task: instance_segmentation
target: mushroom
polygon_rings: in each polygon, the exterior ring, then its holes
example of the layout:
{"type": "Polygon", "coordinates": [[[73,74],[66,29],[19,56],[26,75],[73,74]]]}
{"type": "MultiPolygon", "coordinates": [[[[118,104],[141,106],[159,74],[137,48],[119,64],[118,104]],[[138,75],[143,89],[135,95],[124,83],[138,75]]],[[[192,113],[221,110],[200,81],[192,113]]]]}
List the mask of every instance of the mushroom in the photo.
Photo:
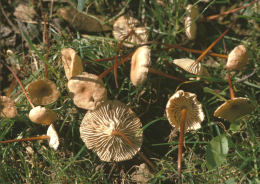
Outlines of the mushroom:
{"type": "Polygon", "coordinates": [[[40,140],[45,140],[47,139],[49,143],[49,146],[55,150],[57,150],[57,149],[59,145],[59,138],[57,133],[53,125],[54,124],[51,124],[48,129],[47,131],[47,135],[38,136],[34,137],[30,137],[26,138],[16,139],[10,140],[0,141],[0,143],[9,143],[25,141],[40,140]]]}
{"type": "Polygon", "coordinates": [[[54,102],[58,99],[60,94],[57,88],[55,83],[49,80],[50,79],[42,78],[44,79],[39,79],[35,81],[30,83],[27,87],[28,92],[30,97],[33,104],[40,105],[46,105],[50,104],[54,102]]]}
{"type": "MultiPolygon", "coordinates": [[[[124,41],[129,42],[136,44],[141,44],[147,41],[148,39],[148,32],[146,28],[144,27],[135,27],[140,24],[138,20],[132,17],[128,16],[121,16],[114,22],[113,27],[113,34],[116,40],[122,41],[133,29],[134,31],[134,33],[128,37],[128,38],[124,41]]],[[[127,47],[132,47],[135,45],[127,43],[124,42],[123,44],[127,47]]]]}
{"type": "Polygon", "coordinates": [[[240,45],[238,46],[237,46],[229,53],[227,62],[226,64],[226,68],[229,70],[233,69],[234,70],[239,70],[243,68],[248,62],[249,61],[249,57],[247,53],[246,48],[244,45],[240,45]]]}
{"type": "Polygon", "coordinates": [[[39,124],[45,125],[49,125],[53,123],[53,122],[57,120],[57,116],[56,112],[53,111],[53,110],[45,108],[46,107],[37,106],[33,108],[32,108],[29,113],[29,119],[33,122],[39,124]]]}
{"type": "Polygon", "coordinates": [[[131,65],[130,78],[134,86],[137,86],[144,82],[147,78],[148,71],[151,64],[150,55],[150,50],[148,46],[142,46],[137,49],[132,57],[131,61],[131,65]]]}
{"type": "Polygon", "coordinates": [[[179,90],[172,96],[170,98],[167,103],[166,108],[166,112],[167,118],[172,126],[180,130],[179,138],[178,153],[178,175],[180,178],[181,174],[181,167],[182,149],[183,145],[184,133],[188,130],[195,130],[200,128],[201,127],[200,123],[203,121],[205,116],[202,109],[202,105],[200,104],[196,98],[197,97],[194,93],[184,92],[183,90],[179,90]]]}
{"type": "Polygon", "coordinates": [[[70,92],[74,94],[73,101],[74,103],[77,107],[89,110],[91,110],[95,109],[98,104],[102,101],[107,99],[107,91],[102,80],[97,76],[96,75],[85,72],[84,72],[80,75],[78,75],[71,78],[68,83],[68,87],[70,92]]]}
{"type": "Polygon", "coordinates": [[[186,7],[187,12],[188,10],[188,15],[185,19],[184,26],[185,24],[185,30],[186,36],[189,38],[187,39],[194,40],[196,37],[197,29],[197,25],[195,21],[195,20],[199,15],[199,11],[197,6],[194,6],[190,4],[186,7]]]}
{"type": "Polygon", "coordinates": [[[222,118],[230,122],[234,122],[237,119],[247,114],[251,113],[254,109],[254,107],[250,102],[248,98],[240,97],[236,97],[238,98],[235,98],[228,100],[220,106],[215,110],[214,115],[216,117],[222,118]]]}
{"type": "Polygon", "coordinates": [[[140,120],[132,110],[124,104],[118,101],[107,100],[106,102],[102,103],[99,107],[92,111],[88,111],[85,116],[80,126],[80,136],[83,141],[86,145],[88,149],[92,149],[95,153],[96,152],[100,159],[107,162],[115,161],[117,162],[130,159],[140,150],[142,143],[142,134],[141,129],[142,125],[140,120]],[[129,141],[131,142],[129,145],[129,141]]]}
{"type": "Polygon", "coordinates": [[[17,109],[14,101],[8,97],[6,96],[0,96],[0,117],[8,118],[12,118],[16,116],[17,114],[17,109]]]}
{"type": "Polygon", "coordinates": [[[81,59],[77,54],[76,51],[71,48],[63,48],[61,52],[62,58],[62,62],[64,67],[65,73],[66,76],[68,80],[72,77],[78,75],[80,75],[83,71],[83,67],[81,59]]]}

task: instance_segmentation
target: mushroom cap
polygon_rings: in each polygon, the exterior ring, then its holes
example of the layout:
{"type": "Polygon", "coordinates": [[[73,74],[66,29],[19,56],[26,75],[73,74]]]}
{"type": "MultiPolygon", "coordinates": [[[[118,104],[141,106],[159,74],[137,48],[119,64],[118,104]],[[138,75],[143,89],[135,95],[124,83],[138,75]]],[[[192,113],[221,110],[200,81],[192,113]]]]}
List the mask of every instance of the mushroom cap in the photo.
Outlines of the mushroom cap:
{"type": "Polygon", "coordinates": [[[227,62],[226,67],[228,69],[239,70],[243,68],[248,62],[249,61],[249,57],[247,53],[246,47],[244,45],[241,45],[237,46],[229,53],[227,62]]]}
{"type": "Polygon", "coordinates": [[[148,46],[142,46],[137,49],[133,55],[131,60],[131,64],[130,79],[134,86],[137,86],[143,83],[147,78],[148,71],[151,64],[150,55],[150,50],[148,46]]]}
{"type": "Polygon", "coordinates": [[[28,92],[30,97],[33,104],[40,105],[46,105],[50,104],[54,102],[59,98],[60,94],[55,83],[49,80],[50,79],[42,78],[44,79],[39,79],[35,81],[30,83],[27,87],[28,92]]]}
{"type": "MultiPolygon", "coordinates": [[[[125,41],[127,42],[131,42],[135,44],[140,44],[146,42],[148,39],[148,30],[144,27],[135,27],[141,23],[136,19],[132,17],[128,16],[121,16],[114,22],[113,27],[113,34],[115,38],[115,39],[120,41],[124,39],[129,33],[132,30],[134,30],[134,33],[128,37],[125,41]]],[[[133,44],[129,44],[124,42],[123,45],[127,47],[131,47],[135,46],[133,44]]]]}
{"type": "Polygon", "coordinates": [[[81,58],[77,55],[76,51],[71,48],[65,48],[61,50],[62,59],[63,67],[64,65],[65,74],[68,80],[72,77],[81,74],[83,71],[83,67],[81,58]]]}
{"type": "Polygon", "coordinates": [[[232,122],[241,117],[252,112],[253,111],[255,107],[250,103],[248,98],[241,97],[237,97],[229,100],[224,103],[215,110],[214,115],[216,117],[222,118],[230,122],[232,122]]]}
{"type": "Polygon", "coordinates": [[[187,130],[195,130],[200,128],[201,127],[200,123],[203,121],[205,116],[202,109],[202,106],[196,97],[197,97],[196,94],[188,92],[184,92],[183,90],[179,90],[172,96],[171,96],[167,103],[166,108],[166,114],[169,121],[172,126],[178,128],[181,121],[181,112],[183,108],[186,108],[187,110],[186,118],[184,128],[185,132],[187,130]]]}
{"type": "Polygon", "coordinates": [[[0,117],[8,118],[12,118],[16,116],[17,114],[17,109],[14,101],[8,97],[6,96],[0,96],[0,117]]]}
{"type": "Polygon", "coordinates": [[[205,67],[204,67],[199,63],[197,64],[195,60],[187,58],[183,58],[179,59],[174,59],[173,62],[175,64],[183,69],[188,72],[195,75],[200,75],[209,76],[209,74],[205,67]]]}
{"type": "Polygon", "coordinates": [[[96,75],[85,72],[84,72],[80,75],[78,75],[73,77],[68,81],[68,85],[69,91],[73,93],[74,97],[73,96],[73,101],[74,103],[77,107],[89,110],[94,110],[98,104],[102,101],[107,99],[107,91],[102,80],[97,76],[96,75]]]}
{"type": "Polygon", "coordinates": [[[48,128],[47,133],[48,136],[50,137],[49,142],[49,146],[55,150],[57,150],[57,149],[59,145],[59,138],[57,133],[52,123],[48,128]]]}
{"type": "Polygon", "coordinates": [[[185,24],[185,30],[186,36],[189,38],[187,39],[194,40],[196,37],[197,29],[197,25],[195,21],[195,20],[199,15],[199,10],[197,6],[194,6],[190,4],[186,7],[187,12],[188,10],[188,15],[185,19],[184,26],[185,24]]]}
{"type": "Polygon", "coordinates": [[[45,108],[46,107],[37,106],[35,107],[34,108],[30,110],[29,115],[29,119],[33,122],[39,124],[45,125],[49,125],[53,123],[53,122],[57,120],[57,116],[56,112],[53,111],[53,110],[45,108]]]}
{"type": "Polygon", "coordinates": [[[186,8],[186,9],[188,12],[188,16],[192,18],[192,20],[196,19],[199,15],[200,13],[199,14],[199,9],[197,5],[188,4],[186,8]]]}
{"type": "Polygon", "coordinates": [[[136,115],[129,107],[122,103],[118,101],[107,100],[94,110],[87,112],[80,126],[80,134],[81,138],[86,145],[88,149],[92,149],[95,153],[96,152],[100,159],[108,162],[115,161],[117,162],[130,159],[140,150],[142,143],[142,132],[140,132],[142,125],[139,118],[136,115]],[[133,144],[135,148],[131,147],[121,136],[112,134],[114,130],[122,133],[130,139],[133,144]]]}

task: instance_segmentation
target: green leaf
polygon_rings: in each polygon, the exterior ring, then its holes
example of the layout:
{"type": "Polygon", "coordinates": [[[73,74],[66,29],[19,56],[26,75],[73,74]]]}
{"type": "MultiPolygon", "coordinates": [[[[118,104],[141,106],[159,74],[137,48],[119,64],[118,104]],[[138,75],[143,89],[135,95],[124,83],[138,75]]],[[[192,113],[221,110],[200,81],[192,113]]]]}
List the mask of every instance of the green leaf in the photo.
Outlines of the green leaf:
{"type": "Polygon", "coordinates": [[[210,169],[214,169],[214,168],[219,166],[223,163],[226,162],[226,158],[228,151],[228,140],[226,136],[224,135],[219,135],[221,136],[214,137],[210,142],[207,148],[206,153],[206,164],[209,170],[210,169]]]}

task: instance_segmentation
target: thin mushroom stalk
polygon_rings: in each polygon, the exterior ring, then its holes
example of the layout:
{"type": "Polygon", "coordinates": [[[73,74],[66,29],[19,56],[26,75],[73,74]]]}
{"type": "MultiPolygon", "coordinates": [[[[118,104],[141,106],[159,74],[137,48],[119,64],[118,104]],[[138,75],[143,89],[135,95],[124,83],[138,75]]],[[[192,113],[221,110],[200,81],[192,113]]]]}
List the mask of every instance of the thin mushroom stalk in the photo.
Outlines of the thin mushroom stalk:
{"type": "Polygon", "coordinates": [[[230,94],[230,98],[233,99],[235,98],[235,94],[231,80],[230,73],[228,72],[227,74],[229,86],[230,94]]]}
{"type": "Polygon", "coordinates": [[[7,143],[11,143],[18,142],[27,141],[42,140],[49,140],[50,138],[51,137],[47,135],[43,135],[41,136],[31,137],[18,139],[14,139],[10,140],[0,141],[0,143],[4,144],[7,143]]]}
{"type": "Polygon", "coordinates": [[[179,137],[178,152],[178,167],[177,165],[178,169],[178,176],[180,179],[181,175],[181,167],[182,153],[183,143],[184,135],[185,119],[186,121],[187,109],[185,108],[181,110],[181,115],[180,130],[179,137]]]}
{"type": "Polygon", "coordinates": [[[149,72],[157,75],[169,78],[175,80],[183,82],[184,80],[174,76],[167,74],[153,68],[149,68],[149,72]]]}
{"type": "MultiPolygon", "coordinates": [[[[116,135],[120,136],[134,149],[136,149],[134,145],[130,139],[123,133],[119,131],[114,131],[113,130],[112,135],[116,135]]],[[[139,151],[137,153],[150,167],[154,170],[156,170],[156,168],[152,162],[143,154],[139,151]]]]}

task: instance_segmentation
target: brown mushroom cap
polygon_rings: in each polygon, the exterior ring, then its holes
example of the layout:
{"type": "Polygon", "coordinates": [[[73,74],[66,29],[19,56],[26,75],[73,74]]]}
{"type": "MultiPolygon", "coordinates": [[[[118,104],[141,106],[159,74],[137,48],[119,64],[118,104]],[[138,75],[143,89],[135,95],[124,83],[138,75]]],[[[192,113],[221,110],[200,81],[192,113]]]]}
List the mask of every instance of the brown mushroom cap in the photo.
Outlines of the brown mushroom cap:
{"type": "Polygon", "coordinates": [[[45,78],[41,79],[39,79],[35,81],[30,83],[27,87],[28,92],[30,97],[33,104],[40,105],[46,105],[50,104],[54,102],[58,99],[60,94],[57,88],[55,83],[45,78]]]}
{"type": "Polygon", "coordinates": [[[57,150],[57,149],[59,145],[59,138],[57,133],[52,123],[48,128],[47,133],[48,136],[50,137],[49,142],[49,146],[55,150],[57,150]]]}
{"type": "Polygon", "coordinates": [[[195,21],[195,20],[199,15],[199,11],[197,6],[194,6],[190,4],[186,7],[187,12],[188,10],[188,15],[185,19],[184,26],[185,24],[185,30],[186,36],[189,38],[187,39],[194,40],[196,37],[197,29],[197,25],[195,21]]]}
{"type": "Polygon", "coordinates": [[[228,100],[224,103],[215,110],[214,115],[216,117],[222,118],[230,122],[232,122],[241,117],[252,112],[254,110],[254,106],[250,103],[248,98],[239,97],[228,100]]]}
{"type": "Polygon", "coordinates": [[[246,47],[244,45],[240,45],[236,47],[229,53],[227,62],[226,67],[228,69],[239,70],[243,68],[248,62],[249,61],[249,57],[247,53],[246,47]]]}
{"type": "Polygon", "coordinates": [[[16,116],[17,114],[17,109],[14,101],[8,97],[6,96],[0,96],[0,117],[8,118],[12,118],[16,116]]]}
{"type": "Polygon", "coordinates": [[[180,59],[174,59],[173,62],[175,64],[183,69],[188,72],[195,75],[200,75],[209,76],[209,74],[207,70],[199,63],[197,64],[195,60],[187,58],[182,58],[180,59]]]}
{"type": "Polygon", "coordinates": [[[83,72],[83,67],[81,59],[77,54],[76,51],[71,48],[63,48],[61,52],[62,57],[62,61],[64,68],[66,76],[68,80],[72,77],[74,76],[79,75],[83,72]]]}
{"type": "Polygon", "coordinates": [[[97,76],[96,75],[85,72],[84,72],[80,75],[78,75],[73,77],[69,80],[68,85],[69,91],[73,93],[74,97],[73,98],[74,104],[79,107],[84,109],[91,110],[95,109],[98,104],[102,101],[107,99],[107,91],[102,80],[97,76]]]}
{"type": "Polygon", "coordinates": [[[146,80],[150,65],[151,65],[150,54],[150,50],[148,46],[142,46],[137,49],[132,57],[131,61],[131,65],[130,78],[134,86],[137,86],[141,84],[146,80]]]}
{"type": "MultiPolygon", "coordinates": [[[[113,27],[113,34],[115,38],[115,39],[120,41],[124,39],[129,33],[132,30],[134,30],[134,33],[128,37],[125,41],[127,42],[131,42],[136,44],[140,44],[146,42],[148,38],[148,32],[146,28],[142,27],[135,27],[139,24],[140,24],[138,20],[132,17],[126,16],[121,16],[114,22],[113,27]]],[[[131,47],[135,46],[133,44],[129,44],[124,42],[123,46],[124,45],[127,47],[131,47]]]]}
{"type": "Polygon", "coordinates": [[[118,101],[112,101],[108,100],[100,105],[97,109],[87,112],[80,126],[80,134],[81,138],[86,145],[88,149],[92,149],[95,153],[96,152],[100,159],[108,162],[113,161],[117,162],[130,159],[139,151],[142,143],[142,132],[140,132],[142,125],[140,120],[132,110],[124,104],[118,101]],[[131,141],[134,144],[135,148],[133,148],[120,136],[112,134],[113,131],[118,131],[126,135],[131,141]]]}
{"type": "Polygon", "coordinates": [[[184,130],[195,130],[200,128],[201,127],[200,123],[203,121],[205,116],[202,109],[202,106],[196,97],[197,97],[195,93],[184,92],[183,90],[179,90],[172,96],[170,98],[167,103],[166,108],[166,114],[169,121],[172,126],[178,128],[181,121],[181,113],[182,109],[186,108],[188,110],[187,111],[184,130]]]}
{"type": "Polygon", "coordinates": [[[29,115],[29,119],[33,122],[39,124],[45,125],[49,125],[53,123],[53,122],[57,120],[57,116],[56,112],[53,111],[53,110],[45,108],[46,107],[37,106],[35,107],[34,108],[30,110],[29,115]]]}

